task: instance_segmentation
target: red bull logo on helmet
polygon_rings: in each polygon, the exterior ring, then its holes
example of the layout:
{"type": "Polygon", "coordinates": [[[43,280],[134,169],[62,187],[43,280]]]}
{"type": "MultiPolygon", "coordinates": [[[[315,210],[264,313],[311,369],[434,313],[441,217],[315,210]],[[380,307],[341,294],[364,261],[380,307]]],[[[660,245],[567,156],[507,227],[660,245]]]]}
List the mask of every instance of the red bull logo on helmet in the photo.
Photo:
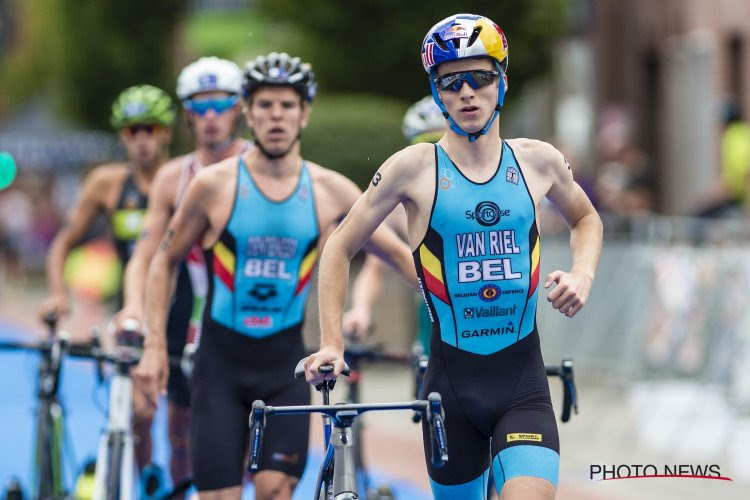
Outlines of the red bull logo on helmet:
{"type": "Polygon", "coordinates": [[[461,25],[454,25],[444,30],[441,34],[441,38],[446,41],[456,38],[468,38],[469,34],[465,27],[461,25]]]}

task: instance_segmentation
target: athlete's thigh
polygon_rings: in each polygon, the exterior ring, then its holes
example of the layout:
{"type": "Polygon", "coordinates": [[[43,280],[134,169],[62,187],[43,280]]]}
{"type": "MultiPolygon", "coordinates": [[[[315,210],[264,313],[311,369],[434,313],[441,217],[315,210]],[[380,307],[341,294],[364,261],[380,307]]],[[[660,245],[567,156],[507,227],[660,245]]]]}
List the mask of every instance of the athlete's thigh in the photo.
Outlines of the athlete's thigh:
{"type": "MultiPolygon", "coordinates": [[[[279,471],[297,478],[301,477],[306,464],[309,442],[310,415],[286,415],[267,418],[261,459],[259,470],[272,470],[279,471]]],[[[266,404],[274,406],[301,405],[309,405],[311,401],[309,384],[299,380],[295,380],[291,379],[289,383],[264,399],[266,404]]]]}
{"type": "Polygon", "coordinates": [[[480,500],[485,497],[490,455],[490,438],[477,430],[466,417],[467,408],[462,408],[454,396],[449,383],[436,377],[426,377],[424,395],[434,392],[440,393],[445,413],[445,427],[447,438],[449,460],[443,467],[437,468],[431,464],[431,442],[428,425],[424,421],[422,426],[425,457],[434,498],[441,500],[476,499],[480,500]]]}
{"type": "Polygon", "coordinates": [[[194,481],[199,491],[214,490],[241,485],[244,452],[246,446],[248,430],[247,410],[242,397],[242,391],[236,381],[238,367],[224,359],[215,352],[206,352],[202,345],[197,354],[193,375],[193,387],[190,421],[191,437],[191,462],[194,481]]]}
{"type": "Polygon", "coordinates": [[[497,490],[501,493],[505,483],[511,479],[524,477],[544,479],[556,487],[559,468],[559,440],[554,413],[549,398],[549,394],[537,393],[516,404],[505,412],[495,428],[492,441],[493,473],[497,490]]]}

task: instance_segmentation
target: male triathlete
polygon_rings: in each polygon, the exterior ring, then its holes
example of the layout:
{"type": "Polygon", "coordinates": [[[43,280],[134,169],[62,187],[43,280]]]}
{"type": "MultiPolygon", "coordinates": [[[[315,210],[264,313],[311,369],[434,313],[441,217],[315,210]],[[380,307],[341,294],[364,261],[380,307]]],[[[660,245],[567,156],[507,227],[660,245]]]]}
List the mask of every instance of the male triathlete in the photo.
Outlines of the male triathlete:
{"type": "MultiPolygon", "coordinates": [[[[499,27],[483,16],[459,14],[439,22],[429,31],[422,44],[422,62],[429,75],[433,97],[449,122],[449,129],[437,145],[419,144],[396,153],[376,172],[371,185],[327,243],[320,265],[321,334],[321,350],[307,360],[307,379],[315,384],[324,377],[317,370],[322,363],[334,363],[336,375],[342,369],[341,302],[345,292],[349,258],[398,203],[405,205],[414,260],[433,323],[430,360],[425,379],[425,392],[438,391],[443,397],[450,461],[440,470],[427,464],[435,498],[484,499],[491,456],[496,485],[504,499],[549,499],[555,496],[559,463],[559,442],[536,326],[536,310],[539,287],[540,244],[537,217],[538,204],[546,195],[557,207],[571,227],[572,268],[569,272],[553,271],[544,280],[545,288],[557,284],[546,299],[567,317],[574,317],[586,302],[601,251],[602,224],[595,210],[574,178],[564,157],[548,143],[526,139],[501,140],[498,120],[507,86],[508,43],[499,27]]],[[[425,435],[426,449],[429,455],[429,435],[425,435]]]]}
{"type": "MultiPolygon", "coordinates": [[[[317,255],[328,236],[362,192],[344,176],[301,158],[299,135],[307,124],[316,85],[310,65],[283,53],[271,53],[248,64],[244,74],[245,117],[256,141],[254,149],[228,159],[198,173],[189,188],[150,267],[147,294],[147,331],[144,355],[135,375],[152,403],[163,389],[168,371],[164,308],[168,305],[174,265],[180,261],[196,239],[201,241],[209,272],[209,293],[203,317],[201,340],[193,372],[191,424],[193,477],[202,498],[239,498],[247,434],[247,414],[254,399],[262,399],[271,405],[310,404],[309,388],[291,377],[296,364],[305,354],[301,333],[304,310],[317,255]]],[[[256,498],[289,498],[305,467],[308,445],[309,417],[298,416],[269,421],[265,435],[261,468],[255,475],[256,498]]],[[[386,228],[378,237],[376,246],[416,282],[408,247],[386,228]]]]}

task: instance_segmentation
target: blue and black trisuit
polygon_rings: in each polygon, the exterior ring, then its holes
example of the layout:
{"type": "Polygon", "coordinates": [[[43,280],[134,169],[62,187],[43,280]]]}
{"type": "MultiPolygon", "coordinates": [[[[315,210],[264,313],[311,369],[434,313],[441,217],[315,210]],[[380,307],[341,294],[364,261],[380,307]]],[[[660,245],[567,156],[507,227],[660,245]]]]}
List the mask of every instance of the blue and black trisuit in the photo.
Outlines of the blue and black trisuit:
{"type": "MultiPolygon", "coordinates": [[[[193,374],[191,422],[193,478],[199,490],[211,490],[241,485],[244,454],[248,437],[248,413],[254,400],[260,399],[271,405],[302,405],[311,403],[309,385],[294,380],[292,375],[296,365],[305,355],[301,331],[312,272],[317,259],[319,230],[310,175],[307,166],[303,163],[296,189],[284,200],[272,200],[262,194],[241,158],[238,162],[237,185],[233,207],[228,223],[215,244],[204,253],[209,275],[209,290],[203,316],[202,333],[193,374]]],[[[309,415],[299,415],[269,420],[265,433],[260,469],[278,470],[300,478],[306,462],[309,432],[309,415]]]]}
{"type": "MultiPolygon", "coordinates": [[[[477,183],[465,177],[440,146],[436,145],[436,186],[431,216],[425,237],[413,254],[422,290],[433,324],[430,359],[425,377],[424,393],[440,392],[445,409],[450,461],[442,468],[435,468],[426,460],[435,498],[466,499],[485,498],[490,459],[498,492],[507,480],[517,476],[537,476],[557,484],[559,457],[559,441],[536,324],[536,311],[539,282],[540,242],[536,221],[535,206],[520,166],[510,146],[503,141],[502,155],[496,172],[487,182],[477,183]]],[[[425,427],[425,448],[429,454],[429,435],[425,427]]]]}
{"type": "MultiPolygon", "coordinates": [[[[131,256],[137,240],[141,233],[148,203],[147,195],[139,190],[135,183],[133,175],[131,172],[126,178],[116,205],[110,217],[115,249],[123,269],[131,256]]],[[[179,267],[175,291],[168,318],[167,333],[168,351],[170,355],[181,356],[188,331],[193,299],[192,287],[185,264],[181,263],[179,267]]],[[[179,406],[186,407],[190,405],[190,395],[187,380],[181,370],[171,370],[168,382],[168,399],[179,406]]],[[[122,306],[122,298],[120,294],[118,309],[122,306]]]]}

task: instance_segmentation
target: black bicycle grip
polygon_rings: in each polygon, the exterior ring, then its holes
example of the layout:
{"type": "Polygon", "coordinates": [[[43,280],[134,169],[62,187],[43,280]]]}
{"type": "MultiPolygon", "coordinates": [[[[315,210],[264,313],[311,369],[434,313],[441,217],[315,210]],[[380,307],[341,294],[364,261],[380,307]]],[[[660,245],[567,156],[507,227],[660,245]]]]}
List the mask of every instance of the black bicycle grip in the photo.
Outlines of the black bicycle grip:
{"type": "Polygon", "coordinates": [[[444,414],[440,394],[432,391],[428,396],[427,422],[429,427],[431,439],[431,461],[433,466],[437,468],[443,467],[448,460],[447,437],[444,424],[444,414]]]}
{"type": "MultiPolygon", "coordinates": [[[[306,357],[299,361],[295,368],[294,377],[298,379],[305,377],[305,363],[308,357],[306,357]]],[[[334,368],[332,365],[321,365],[318,369],[319,373],[325,374],[333,372],[334,368]]],[[[346,376],[350,376],[350,370],[349,366],[345,362],[344,368],[341,373],[342,375],[346,376]]]]}
{"type": "Polygon", "coordinates": [[[48,328],[50,334],[54,335],[58,320],[58,316],[55,310],[45,313],[42,319],[45,324],[48,328]]]}
{"type": "Polygon", "coordinates": [[[265,423],[265,403],[259,399],[253,402],[250,418],[251,444],[249,461],[247,469],[250,473],[258,469],[261,456],[265,423]]]}

